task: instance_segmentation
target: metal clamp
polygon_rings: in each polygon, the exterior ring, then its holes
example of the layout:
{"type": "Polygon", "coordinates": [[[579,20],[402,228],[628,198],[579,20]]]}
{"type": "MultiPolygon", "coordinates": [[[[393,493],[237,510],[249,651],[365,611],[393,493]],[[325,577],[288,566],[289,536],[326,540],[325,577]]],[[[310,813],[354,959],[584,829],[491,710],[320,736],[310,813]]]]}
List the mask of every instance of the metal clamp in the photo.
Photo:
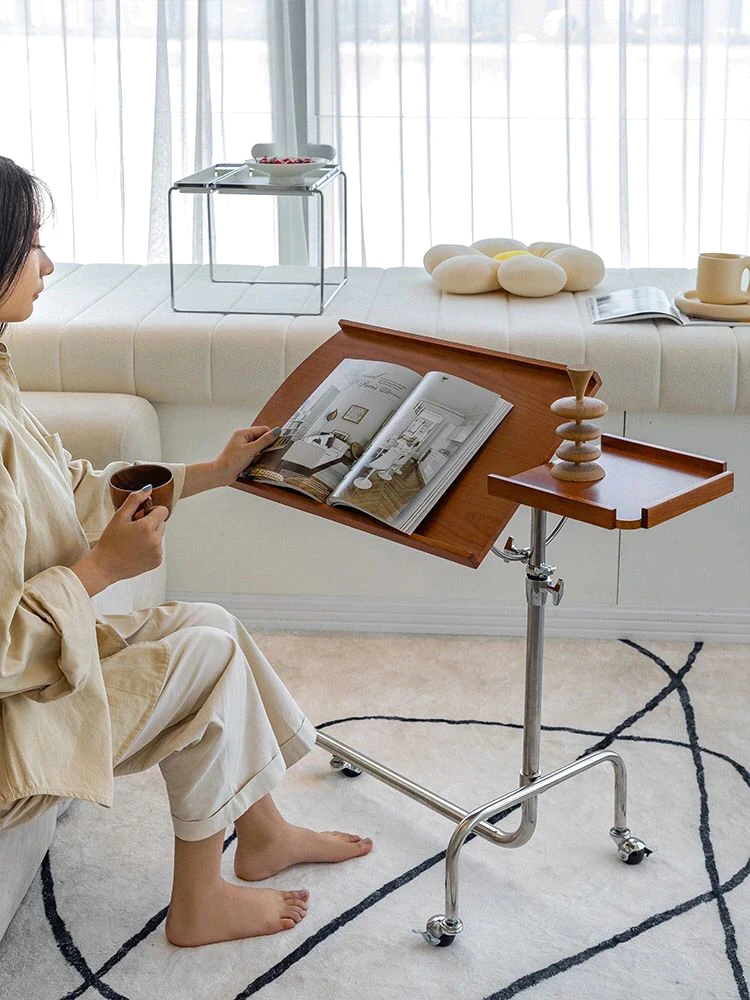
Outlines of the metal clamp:
{"type": "Polygon", "coordinates": [[[531,548],[516,548],[514,538],[510,536],[506,540],[505,544],[502,550],[494,546],[492,547],[491,551],[508,563],[513,562],[528,562],[531,552],[531,548]]]}
{"type": "Polygon", "coordinates": [[[547,595],[551,595],[554,606],[558,606],[563,598],[564,590],[564,581],[559,578],[553,583],[552,575],[556,568],[543,565],[540,569],[544,575],[527,575],[526,582],[526,597],[528,604],[539,606],[546,603],[547,595]]]}
{"type": "MultiPolygon", "coordinates": [[[[490,550],[506,562],[528,562],[531,554],[531,548],[517,548],[513,537],[509,536],[506,540],[505,544],[502,550],[493,545],[490,550]]],[[[561,530],[568,518],[563,516],[550,534],[545,540],[545,545],[551,543],[561,530]]]]}

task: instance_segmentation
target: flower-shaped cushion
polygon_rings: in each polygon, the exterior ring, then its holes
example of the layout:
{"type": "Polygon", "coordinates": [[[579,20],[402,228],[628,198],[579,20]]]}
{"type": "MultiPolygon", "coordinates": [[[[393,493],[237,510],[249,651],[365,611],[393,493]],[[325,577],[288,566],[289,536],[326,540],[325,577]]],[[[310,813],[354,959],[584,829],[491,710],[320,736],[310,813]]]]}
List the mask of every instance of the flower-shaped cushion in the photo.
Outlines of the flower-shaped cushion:
{"type": "Polygon", "coordinates": [[[457,294],[473,294],[501,289],[513,294],[528,297],[542,297],[562,291],[581,291],[590,289],[601,281],[605,272],[604,261],[592,251],[567,244],[539,242],[527,246],[518,241],[506,238],[492,238],[477,241],[470,246],[458,244],[439,244],[429,249],[424,258],[425,268],[441,291],[457,294]]]}

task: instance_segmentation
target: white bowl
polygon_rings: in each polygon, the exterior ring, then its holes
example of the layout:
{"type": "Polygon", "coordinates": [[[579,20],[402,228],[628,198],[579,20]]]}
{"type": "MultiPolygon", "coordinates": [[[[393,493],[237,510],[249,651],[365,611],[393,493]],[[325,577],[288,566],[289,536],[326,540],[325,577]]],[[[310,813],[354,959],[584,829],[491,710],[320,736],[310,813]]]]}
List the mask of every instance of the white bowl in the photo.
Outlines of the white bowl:
{"type": "Polygon", "coordinates": [[[330,161],[325,157],[313,157],[311,162],[290,164],[282,163],[278,164],[268,163],[261,163],[254,159],[250,159],[245,161],[250,169],[255,172],[267,175],[273,179],[300,176],[318,169],[330,161]]]}

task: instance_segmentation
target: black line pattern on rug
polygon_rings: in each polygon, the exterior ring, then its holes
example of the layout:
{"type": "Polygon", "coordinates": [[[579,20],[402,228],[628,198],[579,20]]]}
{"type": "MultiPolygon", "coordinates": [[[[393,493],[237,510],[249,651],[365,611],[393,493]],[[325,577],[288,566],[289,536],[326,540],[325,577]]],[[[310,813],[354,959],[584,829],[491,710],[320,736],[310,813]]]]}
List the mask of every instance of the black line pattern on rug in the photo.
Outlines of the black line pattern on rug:
{"type": "Polygon", "coordinates": [[[75,944],[64,922],[59,914],[56,903],[53,877],[51,870],[49,850],[42,861],[41,874],[42,898],[46,915],[59,950],[68,963],[84,978],[82,993],[93,985],[107,1000],[128,1000],[99,980],[97,974],[93,973],[75,944]]]}
{"type": "MultiPolygon", "coordinates": [[[[73,1000],[92,987],[104,996],[128,1000],[115,992],[100,979],[161,924],[166,914],[166,908],[156,914],[94,973],[90,969],[75,945],[57,911],[50,868],[50,908],[47,915],[61,954],[85,980],[62,1000],[73,1000]]],[[[355,917],[441,861],[446,854],[442,851],[389,882],[322,928],[275,966],[259,977],[237,996],[236,1000],[252,995],[277,978],[320,943],[355,917]]],[[[750,788],[750,773],[743,765],[722,753],[681,741],[623,734],[622,730],[640,719],[677,688],[693,664],[702,644],[697,642],[684,666],[677,673],[669,668],[671,681],[640,710],[608,733],[562,726],[542,726],[543,731],[562,732],[599,737],[600,741],[593,749],[609,745],[614,739],[672,745],[711,755],[730,763],[750,788]]],[[[744,880],[750,870],[750,860],[729,881],[662,914],[649,918],[641,925],[623,933],[626,940],[703,902],[714,898],[716,888],[722,896],[744,880]]],[[[452,725],[491,725],[504,728],[523,729],[521,724],[492,722],[485,720],[460,720],[390,716],[355,716],[321,723],[320,730],[347,721],[361,721],[376,719],[409,722],[428,722],[452,725]]],[[[564,960],[567,968],[586,960],[598,951],[588,951],[564,960]]],[[[540,981],[565,970],[561,967],[558,971],[539,970],[531,974],[540,981]]],[[[618,936],[595,947],[602,951],[621,943],[618,936]]],[[[525,983],[512,994],[501,991],[498,997],[510,996],[535,984],[524,977],[525,983]]],[[[662,661],[641,647],[631,645],[661,665],[662,661]]],[[[234,832],[224,843],[224,851],[235,838],[234,832]]],[[[514,810],[509,808],[503,815],[491,818],[496,822],[514,810]]],[[[512,989],[517,984],[512,984],[504,989],[512,989]]],[[[49,867],[49,854],[45,859],[49,867]]]]}
{"type": "MultiPolygon", "coordinates": [[[[510,1000],[519,993],[577,965],[599,953],[626,941],[649,929],[702,903],[716,899],[727,944],[726,951],[740,998],[746,1000],[748,994],[744,974],[736,952],[736,936],[724,895],[743,881],[750,871],[750,860],[723,885],[719,883],[708,824],[708,800],[701,754],[708,753],[731,762],[750,789],[750,772],[740,764],[722,754],[699,746],[694,714],[687,690],[682,680],[686,672],[684,668],[676,673],[664,661],[651,651],[630,640],[621,641],[652,660],[674,680],[679,680],[674,689],[678,691],[683,709],[689,740],[687,745],[692,754],[700,792],[700,838],[712,888],[709,892],[702,894],[672,910],[651,918],[625,932],[582,952],[559,961],[519,979],[484,1000],[510,1000]],[[716,874],[716,879],[711,878],[711,867],[716,874]]],[[[691,665],[704,644],[696,643],[687,662],[691,665]]]]}
{"type": "MultiPolygon", "coordinates": [[[[554,963],[542,969],[521,978],[485,998],[485,1000],[510,1000],[521,992],[536,985],[560,973],[567,971],[605,951],[632,940],[639,935],[691,910],[703,903],[711,902],[715,897],[714,891],[710,890],[682,903],[671,909],[652,916],[635,926],[583,951],[554,963]]],[[[745,865],[729,880],[720,887],[722,893],[729,892],[743,882],[750,872],[750,858],[745,865]]]]}
{"type": "MultiPolygon", "coordinates": [[[[81,966],[75,965],[76,970],[84,977],[84,983],[64,996],[63,1000],[74,1000],[87,991],[90,986],[96,989],[104,996],[110,997],[114,993],[109,986],[101,981],[101,977],[106,974],[132,950],[155,930],[166,917],[168,908],[165,907],[148,920],[140,930],[123,944],[96,972],[92,972],[88,965],[77,950],[81,966]]],[[[72,940],[62,919],[59,915],[54,894],[54,889],[50,872],[49,878],[51,889],[49,896],[49,913],[45,899],[45,908],[56,942],[60,948],[60,941],[72,940]]],[[[222,851],[224,853],[237,836],[234,830],[224,841],[222,851]]],[[[49,852],[46,853],[43,865],[43,876],[45,863],[49,869],[49,852]]],[[[113,995],[121,1000],[129,999],[118,994],[113,995]]],[[[69,961],[67,954],[63,952],[64,956],[69,961]]]]}
{"type": "MultiPolygon", "coordinates": [[[[687,687],[680,677],[677,691],[683,711],[696,775],[700,798],[700,820],[699,833],[710,883],[715,894],[721,923],[724,932],[726,953],[733,973],[739,996],[743,1000],[750,1000],[750,995],[743,968],[737,953],[736,933],[727,902],[721,888],[715,854],[710,832],[709,801],[705,778],[705,771],[699,744],[694,708],[687,687]]],[[[671,678],[677,680],[677,675],[673,669],[654,653],[631,640],[622,640],[625,644],[652,660],[671,678]]]]}
{"type": "MultiPolygon", "coordinates": [[[[680,687],[686,674],[692,669],[698,654],[702,650],[703,642],[696,642],[687,658],[686,662],[680,670],[675,672],[668,667],[670,681],[660,692],[647,702],[643,708],[626,719],[602,740],[587,749],[581,756],[593,752],[607,748],[616,739],[619,734],[633,725],[655,708],[673,691],[680,687]]],[[[632,646],[640,651],[643,651],[628,640],[622,640],[623,644],[632,646]]],[[[662,663],[656,658],[656,662],[662,663]]]]}
{"type": "MultiPolygon", "coordinates": [[[[242,992],[236,996],[233,1000],[243,1000],[257,992],[284,973],[289,968],[307,954],[310,950],[337,930],[342,926],[379,901],[382,896],[373,893],[360,903],[353,907],[340,917],[336,918],[308,939],[297,949],[255,980],[242,992]],[[340,924],[342,917],[347,917],[340,924]]],[[[521,988],[526,989],[547,978],[565,971],[621,942],[610,938],[610,942],[603,942],[577,955],[565,960],[565,964],[555,963],[554,970],[550,971],[551,967],[523,978],[525,983],[521,988]]],[[[672,691],[677,689],[674,679],[676,675],[672,671],[672,681],[654,697],[638,712],[630,716],[628,721],[629,725],[633,725],[651,711],[672,691]]],[[[594,747],[587,749],[586,754],[594,749],[613,741],[608,738],[616,733],[620,734],[618,738],[641,742],[650,742],[649,738],[633,736],[625,737],[622,733],[622,723],[607,734],[590,733],[593,735],[599,735],[603,737],[594,747]]],[[[687,672],[692,668],[703,645],[702,643],[695,643],[689,655],[685,664],[678,673],[680,677],[680,683],[687,672]]],[[[663,919],[657,919],[653,926],[679,915],[683,912],[682,905],[691,910],[690,900],[661,915],[663,919]]],[[[492,817],[489,822],[496,823],[503,819],[518,807],[513,807],[492,817]]],[[[445,858],[445,850],[428,860],[428,867],[432,867],[445,858]]],[[[399,879],[389,882],[390,892],[400,887],[399,879]]],[[[750,774],[739,764],[737,768],[741,775],[744,770],[750,788],[750,774]]],[[[541,726],[544,731],[564,729],[570,731],[567,727],[553,727],[541,726]]],[[[415,871],[415,876],[423,872],[413,869],[399,878],[403,879],[415,871]]],[[[648,930],[652,925],[646,921],[638,933],[648,930]]],[[[690,744],[677,741],[669,741],[690,749],[690,744]]],[[[747,864],[742,870],[746,873],[739,881],[743,881],[750,864],[750,858],[747,864]]],[[[713,889],[705,895],[707,899],[715,898],[713,889]]],[[[524,728],[518,724],[507,724],[514,728],[524,728]]],[[[698,897],[694,905],[705,900],[701,897],[698,897]]],[[[386,716],[385,719],[395,719],[400,717],[386,716]]],[[[634,932],[632,936],[636,936],[636,928],[630,928],[634,932]]],[[[326,728],[334,723],[326,723],[326,728]]],[[[516,994],[509,992],[508,997],[516,994]]],[[[473,834],[467,841],[474,838],[473,834]]],[[[455,724],[452,720],[449,724],[455,724]]],[[[630,932],[622,932],[626,935],[630,932]]],[[[626,936],[623,940],[629,940],[626,936]]],[[[520,992],[519,988],[514,992],[520,992]]]]}

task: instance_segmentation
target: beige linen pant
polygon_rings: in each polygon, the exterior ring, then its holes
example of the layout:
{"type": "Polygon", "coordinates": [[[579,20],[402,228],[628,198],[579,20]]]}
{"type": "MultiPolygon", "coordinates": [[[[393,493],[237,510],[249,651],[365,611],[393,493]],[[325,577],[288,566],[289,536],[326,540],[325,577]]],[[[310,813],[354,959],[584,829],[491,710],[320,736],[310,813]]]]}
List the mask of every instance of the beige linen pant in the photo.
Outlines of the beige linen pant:
{"type": "Polygon", "coordinates": [[[205,839],[230,825],[252,805],[276,786],[287,768],[307,753],[315,744],[315,731],[241,623],[220,606],[207,603],[169,602],[158,607],[125,615],[104,615],[128,643],[163,640],[170,648],[170,661],[161,693],[150,717],[113,768],[116,775],[140,772],[158,763],[165,779],[176,837],[190,841],[205,839]]]}

